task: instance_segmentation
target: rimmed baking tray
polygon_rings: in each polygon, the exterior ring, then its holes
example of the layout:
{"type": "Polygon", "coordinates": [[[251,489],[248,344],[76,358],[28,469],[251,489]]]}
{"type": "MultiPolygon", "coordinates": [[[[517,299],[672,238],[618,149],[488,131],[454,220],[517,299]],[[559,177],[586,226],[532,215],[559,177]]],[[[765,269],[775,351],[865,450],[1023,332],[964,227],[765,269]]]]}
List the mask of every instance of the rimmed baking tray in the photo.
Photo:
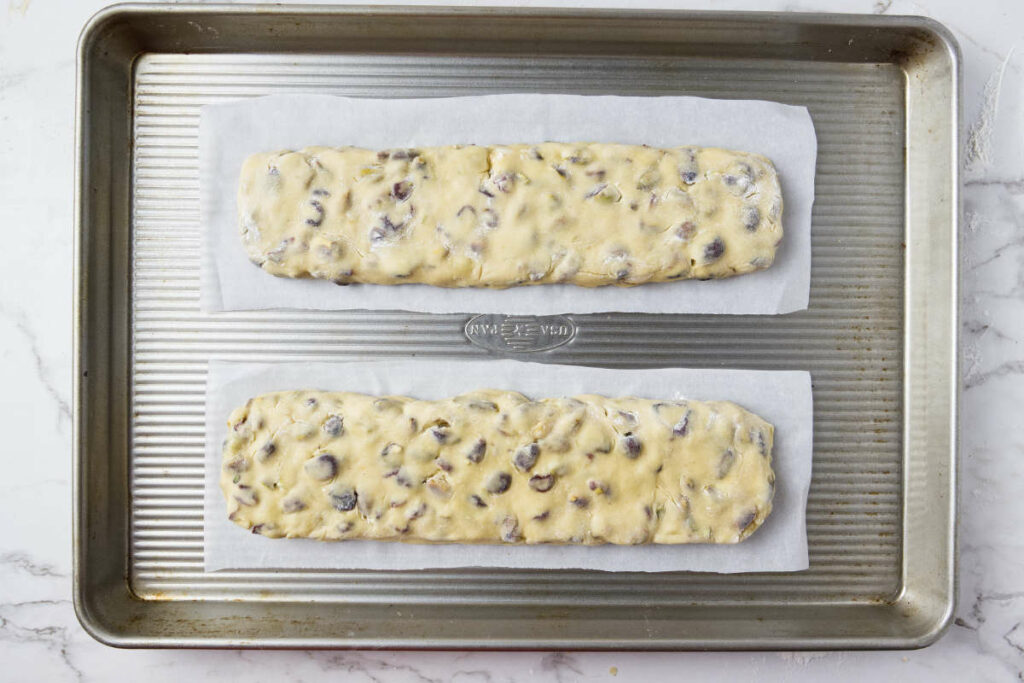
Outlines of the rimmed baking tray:
{"type": "Polygon", "coordinates": [[[635,649],[916,647],[938,638],[951,617],[954,601],[957,411],[959,51],[944,27],[923,18],[792,14],[411,8],[136,5],[105,9],[86,25],[79,45],[75,414],[75,605],[82,623],[98,640],[118,646],[189,646],[635,649]],[[563,316],[547,320],[386,312],[199,313],[198,113],[201,105],[237,97],[307,91],[379,97],[511,92],[703,96],[770,99],[809,107],[819,137],[810,309],[785,316],[664,316],[633,314],[563,316]],[[476,570],[401,572],[245,571],[204,574],[202,567],[203,401],[208,360],[329,360],[412,356],[458,358],[501,356],[618,367],[688,366],[810,370],[815,391],[814,472],[807,516],[811,567],[803,573],[735,575],[476,570]]]}

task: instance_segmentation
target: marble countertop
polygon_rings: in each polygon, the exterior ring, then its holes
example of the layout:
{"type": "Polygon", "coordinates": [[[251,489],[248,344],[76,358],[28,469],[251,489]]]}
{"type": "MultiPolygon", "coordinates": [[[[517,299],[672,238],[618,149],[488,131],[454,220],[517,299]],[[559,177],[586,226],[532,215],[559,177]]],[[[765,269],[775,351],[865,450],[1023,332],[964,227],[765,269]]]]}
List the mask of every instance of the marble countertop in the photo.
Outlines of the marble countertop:
{"type": "MultiPolygon", "coordinates": [[[[74,99],[76,38],[86,19],[105,4],[99,0],[9,0],[0,22],[0,152],[5,163],[0,178],[0,225],[4,231],[7,275],[0,280],[0,385],[7,387],[0,423],[7,440],[0,489],[0,642],[1,679],[62,681],[137,680],[311,680],[339,675],[353,681],[468,681],[674,680],[684,675],[692,679],[818,681],[861,680],[867,676],[908,681],[1024,679],[1024,537],[1018,531],[1024,515],[1024,432],[1015,427],[1024,393],[1024,3],[995,0],[722,0],[647,0],[632,7],[798,10],[930,15],[953,30],[964,54],[965,104],[962,463],[960,510],[960,597],[955,623],[938,643],[920,651],[635,654],[625,653],[443,653],[200,651],[122,651],[96,643],[79,626],[71,605],[70,456],[74,99]]],[[[506,2],[493,4],[611,7],[630,3],[601,1],[506,2]]]]}

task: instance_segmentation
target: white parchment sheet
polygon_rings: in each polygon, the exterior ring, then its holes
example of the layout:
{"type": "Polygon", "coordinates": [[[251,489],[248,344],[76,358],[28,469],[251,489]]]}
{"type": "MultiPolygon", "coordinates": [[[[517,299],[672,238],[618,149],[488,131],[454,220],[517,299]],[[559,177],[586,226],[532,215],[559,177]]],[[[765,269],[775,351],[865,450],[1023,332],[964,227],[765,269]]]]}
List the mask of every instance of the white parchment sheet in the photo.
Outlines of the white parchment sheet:
{"type": "Polygon", "coordinates": [[[817,143],[812,121],[806,108],[763,101],[719,100],[689,97],[637,97],[518,94],[426,99],[373,99],[310,95],[281,95],[203,106],[200,127],[200,188],[204,254],[201,305],[208,312],[263,309],[344,309],[401,310],[441,313],[549,314],[608,312],[778,314],[807,309],[810,283],[810,230],[817,143]],[[236,197],[241,165],[249,154],[317,145],[381,148],[463,144],[503,144],[544,141],[581,142],[612,142],[667,147],[686,145],[714,146],[760,153],[773,160],[780,175],[784,201],[784,237],[773,266],[765,271],[717,281],[685,281],[626,288],[613,287],[586,288],[570,285],[525,286],[502,290],[437,288],[423,285],[353,285],[343,288],[326,281],[275,278],[250,263],[239,240],[236,197]]]}
{"type": "Polygon", "coordinates": [[[206,571],[249,568],[408,569],[482,567],[565,569],[572,568],[612,571],[706,571],[728,573],[760,571],[799,571],[808,568],[805,514],[812,461],[812,398],[810,373],[799,371],[690,370],[686,369],[616,370],[511,361],[430,361],[251,364],[210,362],[206,398],[206,459],[204,537],[204,564],[206,571]],[[425,399],[439,399],[482,388],[516,390],[533,397],[566,396],[583,393],[673,399],[733,400],[776,425],[773,467],[777,475],[773,510],[763,526],[748,539],[736,545],[560,546],[525,546],[436,544],[426,545],[368,541],[323,542],[307,539],[272,539],[250,533],[228,520],[219,482],[222,443],[229,413],[253,396],[270,391],[301,389],[345,390],[377,395],[399,394],[425,399]]]}

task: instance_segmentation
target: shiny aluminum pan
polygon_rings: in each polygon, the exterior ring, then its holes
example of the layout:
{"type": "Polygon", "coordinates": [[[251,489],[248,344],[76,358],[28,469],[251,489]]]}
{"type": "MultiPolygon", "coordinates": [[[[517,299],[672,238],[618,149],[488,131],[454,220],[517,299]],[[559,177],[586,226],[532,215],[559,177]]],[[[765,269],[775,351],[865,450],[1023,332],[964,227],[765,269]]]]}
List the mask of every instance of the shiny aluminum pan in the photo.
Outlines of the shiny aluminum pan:
{"type": "Polygon", "coordinates": [[[79,46],[75,410],[75,605],[84,627],[101,641],[120,646],[192,646],[617,649],[882,648],[922,646],[939,637],[954,605],[958,280],[958,143],[960,54],[946,29],[922,18],[793,14],[173,5],[115,7],[96,15],[84,29],[79,46]],[[308,90],[347,95],[401,96],[540,91],[593,94],[672,94],[771,99],[810,107],[819,139],[810,309],[786,316],[666,316],[627,314],[506,319],[377,311],[200,314],[197,131],[199,106],[232,98],[308,90]],[[533,360],[624,367],[692,366],[811,370],[815,386],[815,463],[807,517],[811,568],[802,573],[733,575],[484,570],[398,572],[202,571],[203,398],[208,360],[329,360],[412,356],[448,358],[523,357],[533,360]]]}

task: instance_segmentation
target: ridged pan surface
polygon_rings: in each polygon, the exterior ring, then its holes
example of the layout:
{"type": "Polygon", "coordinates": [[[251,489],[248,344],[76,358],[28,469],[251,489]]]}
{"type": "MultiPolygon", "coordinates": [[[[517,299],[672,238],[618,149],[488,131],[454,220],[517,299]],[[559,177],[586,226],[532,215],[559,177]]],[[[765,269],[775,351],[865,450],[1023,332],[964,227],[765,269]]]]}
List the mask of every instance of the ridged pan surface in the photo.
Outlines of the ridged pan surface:
{"type": "Polygon", "coordinates": [[[381,602],[450,601],[555,604],[758,602],[772,604],[886,601],[900,589],[904,239],[904,72],[894,64],[668,57],[528,56],[170,54],[150,53],[137,59],[134,78],[131,280],[130,586],[140,598],[279,598],[381,602]],[[661,575],[483,570],[390,573],[270,571],[203,573],[203,415],[206,363],[211,359],[257,361],[407,358],[483,358],[490,352],[466,338],[467,315],[428,315],[393,312],[263,312],[205,315],[199,311],[200,241],[197,132],[201,105],[260,95],[307,92],[374,97],[444,96],[507,92],[652,95],[687,94],[718,98],[767,99],[809,107],[818,137],[816,197],[813,212],[813,268],[809,311],[781,316],[662,316],[619,314],[568,317],[576,332],[566,344],[532,353],[508,346],[523,359],[627,368],[667,366],[810,370],[814,384],[814,472],[807,513],[810,569],[801,573],[736,575],[684,574],[661,575]]]}

